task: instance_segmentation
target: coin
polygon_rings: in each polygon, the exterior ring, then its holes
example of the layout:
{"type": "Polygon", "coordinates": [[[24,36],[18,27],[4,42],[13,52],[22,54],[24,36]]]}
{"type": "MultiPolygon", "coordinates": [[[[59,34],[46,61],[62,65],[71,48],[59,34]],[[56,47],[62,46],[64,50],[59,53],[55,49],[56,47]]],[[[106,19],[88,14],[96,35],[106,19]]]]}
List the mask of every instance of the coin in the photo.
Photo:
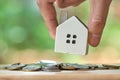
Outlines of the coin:
{"type": "Polygon", "coordinates": [[[42,60],[36,63],[33,64],[44,66],[51,65],[51,64],[54,65],[52,64],[56,65],[58,63],[56,61],[48,60],[42,60]]]}
{"type": "Polygon", "coordinates": [[[60,65],[60,69],[63,70],[76,70],[76,68],[72,66],[70,65],[72,64],[66,63],[61,63],[60,65]]]}
{"type": "Polygon", "coordinates": [[[33,65],[28,65],[21,70],[26,71],[40,71],[41,70],[41,66],[33,65]]]}
{"type": "Polygon", "coordinates": [[[110,69],[119,69],[120,67],[119,65],[115,65],[103,64],[104,67],[108,67],[110,69]]]}
{"type": "Polygon", "coordinates": [[[9,66],[6,66],[5,69],[10,70],[20,70],[27,65],[24,64],[16,63],[9,66]]]}
{"type": "Polygon", "coordinates": [[[42,60],[36,63],[41,63],[52,64],[56,64],[57,62],[56,61],[48,60],[42,60]]]}
{"type": "Polygon", "coordinates": [[[52,64],[48,64],[50,65],[44,66],[43,65],[42,70],[46,72],[60,72],[59,66],[52,64]]]}
{"type": "Polygon", "coordinates": [[[89,66],[78,64],[72,64],[68,63],[64,63],[60,65],[60,68],[63,70],[88,70],[89,68],[89,66]]]}
{"type": "Polygon", "coordinates": [[[90,70],[93,70],[99,67],[95,64],[86,64],[86,66],[89,66],[90,70]]]}
{"type": "Polygon", "coordinates": [[[73,64],[67,63],[61,63],[60,65],[60,69],[63,70],[76,70],[76,68],[77,67],[73,66],[73,64]]]}
{"type": "Polygon", "coordinates": [[[89,66],[85,65],[77,64],[72,65],[77,68],[75,69],[82,70],[89,70],[91,68],[89,66]]]}
{"type": "Polygon", "coordinates": [[[104,66],[101,64],[97,65],[98,67],[94,69],[101,70],[109,69],[109,68],[104,66]]]}

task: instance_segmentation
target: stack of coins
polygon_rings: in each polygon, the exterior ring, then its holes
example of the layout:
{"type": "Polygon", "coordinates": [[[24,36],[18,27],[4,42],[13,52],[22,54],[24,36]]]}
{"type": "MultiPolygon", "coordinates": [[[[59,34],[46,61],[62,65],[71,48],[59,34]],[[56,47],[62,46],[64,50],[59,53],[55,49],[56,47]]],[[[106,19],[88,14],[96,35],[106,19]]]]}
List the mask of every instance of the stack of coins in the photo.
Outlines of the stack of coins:
{"type": "Polygon", "coordinates": [[[53,72],[59,72],[65,70],[69,71],[73,70],[77,71],[84,70],[110,70],[115,69],[113,70],[118,69],[116,70],[120,69],[120,64],[111,64],[113,65],[107,64],[79,64],[65,63],[60,63],[48,61],[47,62],[45,61],[40,61],[40,62],[29,64],[25,64],[17,63],[9,65],[4,66],[0,66],[0,69],[10,70],[13,71],[13,70],[20,71],[38,71],[53,72]]]}

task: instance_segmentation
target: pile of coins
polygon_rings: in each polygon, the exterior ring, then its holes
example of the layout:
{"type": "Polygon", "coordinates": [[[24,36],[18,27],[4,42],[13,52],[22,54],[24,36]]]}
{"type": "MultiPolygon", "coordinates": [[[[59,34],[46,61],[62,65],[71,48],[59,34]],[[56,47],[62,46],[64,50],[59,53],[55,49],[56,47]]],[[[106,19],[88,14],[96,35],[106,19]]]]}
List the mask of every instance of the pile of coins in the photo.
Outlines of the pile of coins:
{"type": "Polygon", "coordinates": [[[85,71],[83,70],[105,70],[109,69],[107,70],[116,69],[120,69],[120,64],[106,65],[108,64],[79,64],[65,63],[59,63],[48,61],[40,61],[40,62],[29,64],[25,64],[17,63],[9,65],[7,65],[1,68],[0,66],[0,68],[5,70],[18,71],[38,71],[53,72],[59,72],[65,70],[73,70],[77,71],[81,70],[85,71]]]}

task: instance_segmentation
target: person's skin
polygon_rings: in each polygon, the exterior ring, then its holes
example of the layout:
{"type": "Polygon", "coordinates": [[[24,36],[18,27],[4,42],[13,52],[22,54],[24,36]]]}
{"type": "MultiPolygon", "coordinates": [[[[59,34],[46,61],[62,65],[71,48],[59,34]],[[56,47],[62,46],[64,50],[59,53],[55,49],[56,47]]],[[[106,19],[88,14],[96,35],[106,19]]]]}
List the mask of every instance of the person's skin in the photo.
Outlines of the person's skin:
{"type": "MultiPolygon", "coordinates": [[[[112,0],[90,0],[90,16],[88,24],[89,35],[89,39],[88,41],[91,46],[95,47],[99,44],[101,37],[106,21],[109,9],[110,4],[112,0]]],[[[53,5],[55,1],[56,3],[57,4],[59,8],[65,8],[71,6],[77,6],[81,4],[81,3],[85,1],[83,0],[37,0],[38,5],[41,11],[43,17],[49,30],[50,34],[52,38],[55,38],[56,28],[58,24],[56,17],[56,12],[54,7],[53,5]]]]}

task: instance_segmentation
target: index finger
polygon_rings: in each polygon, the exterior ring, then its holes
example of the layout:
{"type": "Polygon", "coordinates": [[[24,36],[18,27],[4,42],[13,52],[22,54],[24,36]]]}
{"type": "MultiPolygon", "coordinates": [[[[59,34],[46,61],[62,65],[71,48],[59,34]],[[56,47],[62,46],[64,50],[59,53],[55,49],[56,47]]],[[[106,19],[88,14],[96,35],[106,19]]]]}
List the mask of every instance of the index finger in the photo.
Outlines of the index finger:
{"type": "Polygon", "coordinates": [[[54,7],[53,4],[55,1],[56,0],[38,0],[37,3],[38,1],[38,5],[41,11],[41,13],[45,21],[50,33],[51,37],[54,38],[55,37],[56,29],[57,25],[58,25],[56,17],[56,12],[54,7]]]}
{"type": "Polygon", "coordinates": [[[95,0],[90,0],[91,7],[90,18],[88,27],[89,31],[89,44],[95,47],[98,45],[101,39],[102,34],[104,27],[106,23],[107,15],[108,17],[109,7],[112,0],[99,0],[101,1],[95,0]]]}

